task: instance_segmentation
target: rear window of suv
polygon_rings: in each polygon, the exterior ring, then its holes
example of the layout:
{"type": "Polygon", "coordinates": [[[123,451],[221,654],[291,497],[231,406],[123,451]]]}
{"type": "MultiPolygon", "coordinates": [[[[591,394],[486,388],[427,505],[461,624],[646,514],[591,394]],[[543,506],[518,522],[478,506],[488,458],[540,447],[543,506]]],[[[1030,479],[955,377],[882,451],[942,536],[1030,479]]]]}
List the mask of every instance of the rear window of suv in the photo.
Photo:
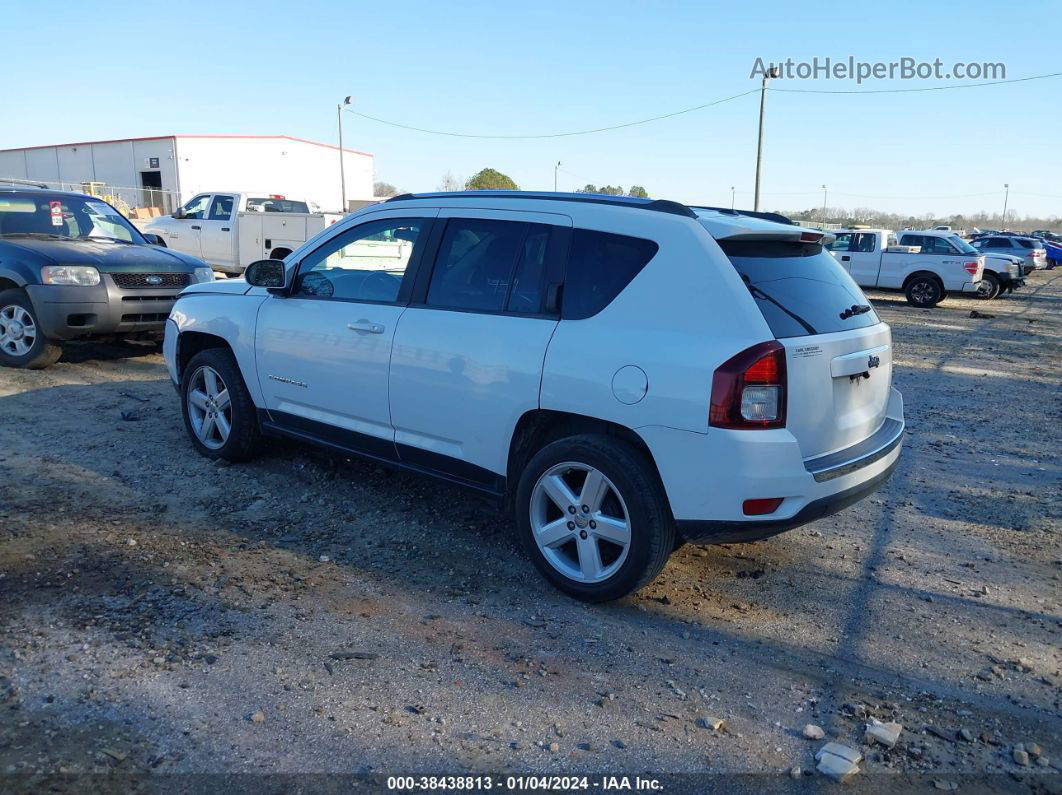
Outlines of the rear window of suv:
{"type": "Polygon", "coordinates": [[[1044,248],[1043,242],[1039,240],[1026,239],[1018,238],[1017,241],[1020,246],[1029,249],[1039,249],[1044,248]]]}
{"type": "Polygon", "coordinates": [[[881,321],[856,283],[834,258],[820,244],[762,240],[724,240],[717,241],[746,284],[771,330],[777,338],[795,337],[832,333],[873,326],[881,321]],[[847,314],[854,307],[859,308],[856,314],[847,314]]]}

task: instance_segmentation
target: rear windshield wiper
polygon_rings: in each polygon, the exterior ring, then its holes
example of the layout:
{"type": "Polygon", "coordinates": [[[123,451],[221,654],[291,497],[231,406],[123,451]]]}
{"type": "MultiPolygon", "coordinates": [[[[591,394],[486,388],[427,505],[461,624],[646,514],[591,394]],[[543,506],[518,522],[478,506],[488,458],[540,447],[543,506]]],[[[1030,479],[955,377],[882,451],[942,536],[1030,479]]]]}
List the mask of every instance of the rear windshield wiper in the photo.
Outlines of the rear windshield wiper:
{"type": "Polygon", "coordinates": [[[802,326],[809,334],[814,335],[818,333],[816,329],[803,318],[787,308],[760,288],[752,284],[750,279],[747,274],[742,274],[741,277],[753,296],[769,302],[775,305],[783,312],[802,326]]]}
{"type": "Polygon", "coordinates": [[[871,306],[866,304],[861,305],[854,305],[840,313],[840,318],[844,320],[850,317],[866,313],[871,311],[871,306]]]}

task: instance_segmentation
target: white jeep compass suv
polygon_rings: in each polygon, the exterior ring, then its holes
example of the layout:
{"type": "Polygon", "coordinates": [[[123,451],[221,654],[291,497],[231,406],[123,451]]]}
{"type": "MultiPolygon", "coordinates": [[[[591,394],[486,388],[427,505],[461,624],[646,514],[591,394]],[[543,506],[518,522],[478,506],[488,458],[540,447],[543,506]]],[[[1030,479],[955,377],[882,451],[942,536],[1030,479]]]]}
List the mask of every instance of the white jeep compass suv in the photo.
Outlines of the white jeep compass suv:
{"type": "Polygon", "coordinates": [[[891,387],[892,337],[851,278],[822,246],[822,233],[794,226],[780,216],[685,206],[669,201],[525,192],[472,192],[399,196],[346,217],[282,260],[262,260],[247,267],[246,278],[195,285],[182,292],[167,323],[164,351],[192,443],[202,455],[236,461],[250,458],[269,436],[291,437],[445,479],[504,501],[528,555],[543,575],[564,592],[589,602],[620,598],[653,579],[681,540],[705,543],[759,540],[839,511],[882,486],[897,464],[904,425],[901,395],[891,387]]]}

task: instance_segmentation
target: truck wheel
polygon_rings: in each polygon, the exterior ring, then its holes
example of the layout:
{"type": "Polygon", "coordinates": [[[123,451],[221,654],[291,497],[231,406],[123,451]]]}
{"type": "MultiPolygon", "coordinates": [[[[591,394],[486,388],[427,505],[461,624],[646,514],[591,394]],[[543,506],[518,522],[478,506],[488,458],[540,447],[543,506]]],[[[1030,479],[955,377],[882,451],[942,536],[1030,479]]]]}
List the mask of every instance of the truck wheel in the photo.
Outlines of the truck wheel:
{"type": "Polygon", "coordinates": [[[42,369],[56,362],[62,353],[61,347],[44,336],[29,296],[21,289],[0,290],[0,365],[28,369],[42,369]]]}
{"type": "Polygon", "coordinates": [[[601,602],[621,598],[648,583],[660,572],[675,546],[675,529],[660,481],[645,456],[624,441],[602,435],[577,435],[548,444],[529,461],[520,477],[516,497],[517,525],[522,544],[538,571],[560,590],[582,601],[601,602]]]}
{"type": "Polygon", "coordinates": [[[187,433],[198,452],[208,458],[238,462],[252,459],[261,448],[262,438],[258,423],[256,407],[251,399],[235,358],[229,350],[222,348],[212,348],[200,352],[193,357],[186,367],[181,379],[182,413],[187,433]]]}
{"type": "Polygon", "coordinates": [[[979,299],[990,300],[998,298],[1001,292],[1001,285],[997,275],[990,273],[984,273],[981,282],[979,282],[976,295],[979,299]]]}
{"type": "Polygon", "coordinates": [[[931,308],[940,303],[944,297],[944,291],[940,282],[934,277],[927,275],[922,275],[912,278],[905,288],[906,299],[910,304],[922,308],[931,308]]]}

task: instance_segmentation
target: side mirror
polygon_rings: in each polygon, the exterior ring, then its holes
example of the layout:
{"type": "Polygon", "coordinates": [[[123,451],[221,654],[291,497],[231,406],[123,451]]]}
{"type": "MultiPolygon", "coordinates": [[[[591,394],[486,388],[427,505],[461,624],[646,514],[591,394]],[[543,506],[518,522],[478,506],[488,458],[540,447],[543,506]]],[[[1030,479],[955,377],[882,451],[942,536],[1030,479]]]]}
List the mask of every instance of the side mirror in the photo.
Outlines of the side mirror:
{"type": "Polygon", "coordinates": [[[181,219],[185,217],[185,213],[183,208],[177,208],[170,216],[176,219],[181,219]]]}
{"type": "Polygon", "coordinates": [[[244,272],[244,276],[247,283],[252,286],[263,287],[273,290],[282,290],[285,286],[285,266],[283,260],[273,259],[264,259],[253,262],[247,266],[244,272]]]}
{"type": "Polygon", "coordinates": [[[164,242],[160,235],[153,233],[148,233],[144,232],[143,235],[147,242],[151,245],[160,246],[164,246],[164,242]]]}

